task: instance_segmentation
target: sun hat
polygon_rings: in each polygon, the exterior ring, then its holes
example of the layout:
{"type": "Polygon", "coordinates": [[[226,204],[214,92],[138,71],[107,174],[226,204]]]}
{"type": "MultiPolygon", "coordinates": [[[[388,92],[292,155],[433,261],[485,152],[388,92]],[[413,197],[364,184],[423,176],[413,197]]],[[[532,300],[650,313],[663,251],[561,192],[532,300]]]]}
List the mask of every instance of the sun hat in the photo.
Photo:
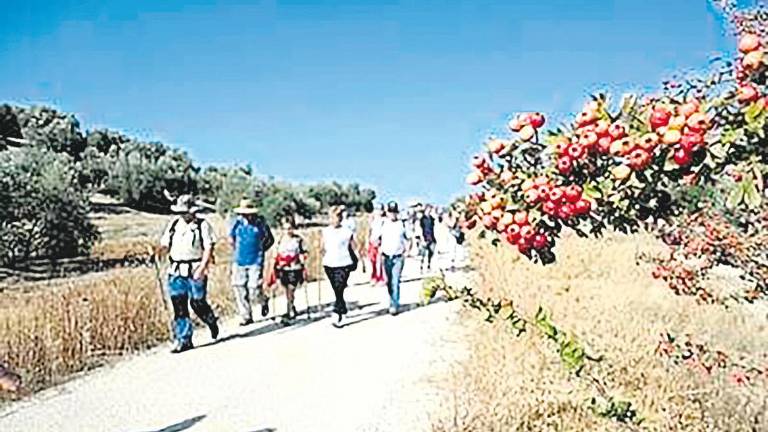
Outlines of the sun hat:
{"type": "Polygon", "coordinates": [[[239,206],[234,209],[235,213],[243,215],[248,214],[257,214],[259,211],[254,201],[250,199],[245,198],[240,200],[239,206]]]}
{"type": "Polygon", "coordinates": [[[193,214],[198,212],[202,209],[197,205],[196,200],[192,195],[188,194],[183,195],[179,196],[174,204],[172,204],[170,208],[172,212],[180,214],[193,214]]]}
{"type": "Polygon", "coordinates": [[[393,201],[390,201],[387,205],[387,212],[392,213],[399,213],[399,208],[397,202],[393,201]]]}

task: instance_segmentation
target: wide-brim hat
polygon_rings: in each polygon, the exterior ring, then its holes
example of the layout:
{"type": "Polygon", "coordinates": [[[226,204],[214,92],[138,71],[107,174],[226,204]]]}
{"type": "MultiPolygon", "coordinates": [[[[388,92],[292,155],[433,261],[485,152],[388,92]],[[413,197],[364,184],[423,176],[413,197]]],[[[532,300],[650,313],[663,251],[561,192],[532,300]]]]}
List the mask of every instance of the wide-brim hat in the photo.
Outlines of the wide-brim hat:
{"type": "Polygon", "coordinates": [[[178,197],[175,203],[170,206],[171,211],[175,213],[182,214],[191,214],[199,212],[201,209],[197,204],[195,198],[191,195],[186,194],[178,197]]]}
{"type": "Polygon", "coordinates": [[[242,199],[239,204],[240,205],[232,210],[237,214],[245,215],[250,214],[255,214],[259,213],[259,209],[256,207],[256,203],[250,199],[242,199]]]}

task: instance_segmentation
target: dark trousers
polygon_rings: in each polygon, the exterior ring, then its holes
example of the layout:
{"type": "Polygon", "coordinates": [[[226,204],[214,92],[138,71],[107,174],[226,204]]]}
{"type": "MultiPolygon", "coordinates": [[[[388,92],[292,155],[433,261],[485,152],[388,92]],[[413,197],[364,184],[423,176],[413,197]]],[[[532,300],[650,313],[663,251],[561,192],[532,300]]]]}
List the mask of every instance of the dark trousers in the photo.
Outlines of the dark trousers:
{"type": "Polygon", "coordinates": [[[344,290],[347,286],[349,275],[350,273],[348,267],[332,267],[324,266],[324,269],[333,289],[335,296],[334,312],[338,314],[342,315],[347,313],[347,307],[343,296],[344,290]]]}

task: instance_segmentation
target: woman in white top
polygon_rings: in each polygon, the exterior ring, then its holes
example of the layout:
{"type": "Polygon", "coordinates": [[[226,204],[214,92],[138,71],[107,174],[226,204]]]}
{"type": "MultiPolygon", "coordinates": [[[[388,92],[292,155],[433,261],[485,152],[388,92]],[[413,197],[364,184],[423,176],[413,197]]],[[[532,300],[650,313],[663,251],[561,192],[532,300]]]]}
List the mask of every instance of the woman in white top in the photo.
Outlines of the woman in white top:
{"type": "Polygon", "coordinates": [[[335,207],[330,210],[330,225],[322,230],[323,246],[323,262],[324,269],[334,291],[335,297],[334,311],[337,315],[337,319],[334,325],[340,327],[343,315],[347,314],[347,307],[342,293],[346,287],[350,272],[355,270],[357,265],[357,258],[353,251],[355,250],[353,232],[346,227],[342,226],[342,212],[340,208],[335,207]]]}

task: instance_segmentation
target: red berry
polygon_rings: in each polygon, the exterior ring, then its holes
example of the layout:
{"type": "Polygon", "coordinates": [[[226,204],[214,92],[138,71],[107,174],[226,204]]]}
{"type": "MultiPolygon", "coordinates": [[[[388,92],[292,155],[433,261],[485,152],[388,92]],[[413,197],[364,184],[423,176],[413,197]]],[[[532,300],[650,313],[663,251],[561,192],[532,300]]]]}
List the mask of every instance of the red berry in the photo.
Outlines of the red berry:
{"type": "Polygon", "coordinates": [[[555,188],[554,188],[549,192],[548,199],[552,202],[556,204],[560,204],[561,203],[563,199],[563,194],[564,196],[562,189],[558,187],[557,187],[555,188]]]}
{"type": "Polygon", "coordinates": [[[528,118],[529,124],[533,127],[537,129],[541,128],[545,123],[545,117],[540,113],[536,112],[536,113],[529,114],[528,118]]]}
{"type": "Polygon", "coordinates": [[[533,227],[529,225],[525,225],[520,227],[520,236],[527,241],[530,241],[533,237],[535,235],[535,231],[533,227]]]}
{"type": "MultiPolygon", "coordinates": [[[[560,156],[557,161],[557,167],[559,172],[564,175],[567,175],[571,173],[573,166],[572,159],[568,156],[560,156]]],[[[569,150],[572,148],[574,147],[570,147],[569,150]]]]}
{"type": "Polygon", "coordinates": [[[486,229],[495,229],[497,223],[496,219],[492,216],[487,214],[483,216],[482,220],[483,224],[486,229]]]}
{"type": "Polygon", "coordinates": [[[536,234],[533,238],[532,243],[533,247],[538,250],[545,249],[549,244],[549,240],[546,234],[540,233],[541,234],[536,234]]]}
{"type": "Polygon", "coordinates": [[[576,203],[580,199],[582,194],[582,190],[580,186],[576,185],[571,185],[566,187],[564,192],[564,196],[566,201],[572,203],[576,203]]]}
{"type": "Polygon", "coordinates": [[[559,209],[558,205],[550,201],[546,201],[542,206],[542,210],[545,214],[553,216],[557,215],[559,209]]]}
{"type": "Polygon", "coordinates": [[[527,203],[531,204],[535,204],[539,199],[539,194],[537,190],[535,189],[530,189],[524,193],[524,199],[527,203]]]}
{"type": "Polygon", "coordinates": [[[612,144],[612,138],[608,137],[603,137],[601,138],[600,138],[597,144],[597,149],[600,153],[605,154],[609,153],[611,144],[612,144]]]}
{"type": "Polygon", "coordinates": [[[610,136],[613,140],[623,139],[626,135],[626,131],[623,125],[622,125],[618,123],[613,123],[609,128],[608,132],[610,136]]]}
{"type": "Polygon", "coordinates": [[[651,114],[650,121],[651,126],[654,130],[668,125],[670,120],[672,116],[671,112],[665,108],[661,107],[658,107],[653,110],[651,114]]]}
{"type": "Polygon", "coordinates": [[[583,199],[578,200],[574,205],[574,213],[578,215],[583,215],[589,213],[591,210],[591,203],[589,200],[583,199]]]}
{"type": "Polygon", "coordinates": [[[566,203],[559,209],[558,216],[562,219],[566,220],[571,218],[574,214],[575,209],[574,205],[570,203],[566,203]]]}
{"type": "Polygon", "coordinates": [[[520,226],[516,225],[517,224],[513,224],[508,227],[506,234],[507,238],[507,240],[511,243],[515,243],[521,237],[520,230],[520,226]]]}
{"type": "Polygon", "coordinates": [[[680,144],[681,148],[682,148],[689,152],[693,152],[699,147],[704,144],[704,138],[701,134],[697,133],[687,132],[681,139],[680,144]]]}
{"type": "Polygon", "coordinates": [[[685,166],[689,165],[692,161],[692,152],[688,151],[683,148],[678,148],[674,153],[673,159],[677,164],[681,166],[685,166]]]}
{"type": "Polygon", "coordinates": [[[519,211],[514,214],[514,223],[521,226],[529,224],[528,223],[528,216],[527,212],[523,211],[519,211]]]}
{"type": "Polygon", "coordinates": [[[517,242],[518,251],[521,253],[526,254],[530,251],[531,246],[530,242],[524,239],[525,238],[520,238],[517,242]]]}

